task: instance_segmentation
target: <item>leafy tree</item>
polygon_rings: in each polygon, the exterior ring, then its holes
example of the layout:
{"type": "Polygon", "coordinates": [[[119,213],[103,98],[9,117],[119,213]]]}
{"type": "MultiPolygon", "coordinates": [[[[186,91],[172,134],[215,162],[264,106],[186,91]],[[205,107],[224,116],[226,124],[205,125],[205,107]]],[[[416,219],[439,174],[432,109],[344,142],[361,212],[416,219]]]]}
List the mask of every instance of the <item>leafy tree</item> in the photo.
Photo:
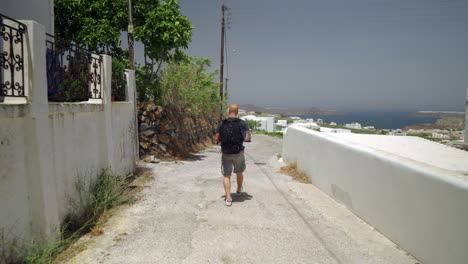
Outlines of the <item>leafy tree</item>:
{"type": "MultiPolygon", "coordinates": [[[[153,100],[166,105],[175,104],[190,106],[195,109],[212,108],[217,104],[219,107],[218,83],[214,82],[214,72],[208,74],[205,69],[211,62],[207,59],[199,59],[191,58],[184,54],[183,50],[187,48],[191,40],[193,27],[188,18],[181,14],[179,0],[133,0],[134,10],[134,35],[136,40],[143,42],[145,59],[144,65],[137,65],[136,70],[137,87],[140,101],[153,100]]],[[[55,0],[55,26],[57,38],[76,41],[98,52],[108,54],[119,60],[113,60],[113,67],[120,67],[122,63],[128,64],[128,51],[121,49],[120,34],[127,30],[128,16],[128,0],[55,0]]]]}
{"type": "Polygon", "coordinates": [[[90,49],[101,53],[105,53],[113,56],[119,58],[125,57],[125,53],[120,46],[120,33],[126,29],[128,16],[126,0],[54,0],[55,26],[55,34],[57,38],[67,40],[72,40],[80,44],[85,45],[90,49]]]}
{"type": "Polygon", "coordinates": [[[162,2],[147,0],[139,0],[136,5],[136,14],[135,21],[137,26],[135,29],[135,39],[143,43],[145,51],[145,65],[137,72],[141,77],[137,79],[139,88],[140,100],[146,100],[145,95],[148,89],[153,92],[157,90],[157,76],[164,63],[173,62],[189,61],[189,58],[183,53],[183,49],[188,48],[191,38],[193,27],[188,19],[181,14],[179,0],[166,0],[162,2]]]}
{"type": "MultiPolygon", "coordinates": [[[[128,54],[122,50],[120,40],[120,32],[127,31],[128,17],[128,0],[54,0],[55,24],[55,33],[57,38],[75,41],[86,46],[90,49],[111,55],[120,58],[125,58],[128,54]]],[[[191,22],[180,12],[180,5],[178,0],[165,0],[161,2],[157,0],[133,0],[134,8],[134,15],[135,39],[141,41],[145,48],[145,57],[150,59],[144,66],[151,75],[149,79],[154,81],[163,63],[172,60],[180,61],[186,57],[182,50],[187,48],[191,40],[192,27],[191,22]]]]}
{"type": "MultiPolygon", "coordinates": [[[[145,47],[145,54],[151,61],[151,66],[157,65],[159,71],[162,62],[167,62],[170,60],[180,60],[184,58],[182,50],[187,48],[191,40],[191,35],[193,27],[188,19],[181,14],[179,0],[166,0],[162,2],[153,4],[155,8],[143,9],[138,7],[139,17],[137,27],[135,29],[135,38],[143,43],[145,47]]],[[[143,0],[144,3],[149,0],[143,0]]]]}

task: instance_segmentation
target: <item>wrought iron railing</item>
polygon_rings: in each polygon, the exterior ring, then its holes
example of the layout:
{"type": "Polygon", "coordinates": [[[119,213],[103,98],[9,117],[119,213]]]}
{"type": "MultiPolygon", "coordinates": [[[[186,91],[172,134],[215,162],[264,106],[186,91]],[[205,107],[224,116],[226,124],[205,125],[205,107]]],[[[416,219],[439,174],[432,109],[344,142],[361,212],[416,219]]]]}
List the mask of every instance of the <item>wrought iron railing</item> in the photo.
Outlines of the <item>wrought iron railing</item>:
{"type": "Polygon", "coordinates": [[[0,89],[0,97],[10,96],[13,97],[25,97],[24,62],[24,41],[27,28],[24,24],[6,16],[0,14],[0,89]]]}
{"type": "Polygon", "coordinates": [[[48,97],[49,101],[60,102],[68,102],[87,101],[90,99],[102,99],[102,56],[93,54],[88,50],[71,41],[57,40],[51,35],[47,34],[46,45],[47,74],[48,90],[48,97]]]}
{"type": "Polygon", "coordinates": [[[117,101],[126,101],[126,85],[127,85],[124,71],[120,69],[117,68],[117,69],[113,67],[112,70],[112,79],[111,83],[112,91],[111,89],[112,100],[117,101]]]}

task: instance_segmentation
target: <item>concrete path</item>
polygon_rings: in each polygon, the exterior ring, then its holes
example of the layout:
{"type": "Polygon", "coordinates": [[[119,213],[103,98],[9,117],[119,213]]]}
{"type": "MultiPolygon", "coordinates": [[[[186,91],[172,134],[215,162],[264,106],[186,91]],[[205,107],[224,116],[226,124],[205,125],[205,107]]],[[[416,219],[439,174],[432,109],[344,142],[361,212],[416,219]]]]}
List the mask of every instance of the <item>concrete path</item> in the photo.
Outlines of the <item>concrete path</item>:
{"type": "Polygon", "coordinates": [[[384,263],[393,264],[404,263],[413,264],[419,262],[345,208],[312,185],[294,182],[287,176],[277,173],[281,165],[276,156],[281,150],[281,140],[267,136],[255,135],[252,143],[247,144],[247,169],[245,175],[245,197],[235,199],[231,208],[224,205],[223,198],[222,177],[220,172],[219,146],[199,153],[198,160],[179,163],[167,162],[153,165],[155,179],[143,193],[144,198],[136,204],[122,210],[111,219],[104,230],[104,234],[89,241],[86,250],[77,255],[70,263],[308,263],[373,264],[384,263]]]}

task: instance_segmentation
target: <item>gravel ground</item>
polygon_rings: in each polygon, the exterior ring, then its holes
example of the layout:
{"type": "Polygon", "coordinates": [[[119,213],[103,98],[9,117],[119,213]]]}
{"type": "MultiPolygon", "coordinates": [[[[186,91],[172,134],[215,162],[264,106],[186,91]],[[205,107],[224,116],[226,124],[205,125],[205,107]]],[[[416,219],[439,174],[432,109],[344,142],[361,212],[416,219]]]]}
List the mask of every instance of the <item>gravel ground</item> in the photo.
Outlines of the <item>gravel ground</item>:
{"type": "Polygon", "coordinates": [[[419,262],[348,210],[312,185],[294,182],[287,176],[277,173],[281,164],[276,157],[281,151],[281,140],[263,135],[255,135],[252,143],[246,144],[247,169],[245,173],[244,197],[234,198],[233,206],[227,207],[223,201],[222,177],[220,171],[220,154],[217,146],[199,153],[194,161],[151,163],[155,178],[142,193],[143,198],[134,205],[123,208],[113,216],[104,228],[104,234],[87,241],[87,248],[67,263],[314,263],[371,264],[386,263],[393,264],[404,263],[413,264],[419,262]]]}

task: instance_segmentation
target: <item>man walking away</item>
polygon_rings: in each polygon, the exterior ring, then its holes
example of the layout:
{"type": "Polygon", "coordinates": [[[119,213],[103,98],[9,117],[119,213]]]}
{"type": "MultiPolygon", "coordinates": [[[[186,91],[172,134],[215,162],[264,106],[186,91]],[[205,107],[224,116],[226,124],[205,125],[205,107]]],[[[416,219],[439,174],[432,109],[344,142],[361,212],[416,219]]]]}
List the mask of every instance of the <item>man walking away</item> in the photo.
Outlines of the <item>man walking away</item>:
{"type": "Polygon", "coordinates": [[[225,201],[227,206],[232,206],[231,187],[231,176],[233,169],[237,176],[237,188],[236,195],[242,195],[243,173],[246,167],[245,162],[243,141],[250,142],[251,140],[250,130],[247,123],[237,117],[239,108],[237,104],[232,104],[229,108],[229,117],[221,121],[216,131],[215,139],[216,143],[221,142],[222,157],[221,162],[221,168],[224,179],[224,187],[226,195],[225,201]]]}

